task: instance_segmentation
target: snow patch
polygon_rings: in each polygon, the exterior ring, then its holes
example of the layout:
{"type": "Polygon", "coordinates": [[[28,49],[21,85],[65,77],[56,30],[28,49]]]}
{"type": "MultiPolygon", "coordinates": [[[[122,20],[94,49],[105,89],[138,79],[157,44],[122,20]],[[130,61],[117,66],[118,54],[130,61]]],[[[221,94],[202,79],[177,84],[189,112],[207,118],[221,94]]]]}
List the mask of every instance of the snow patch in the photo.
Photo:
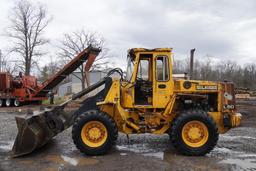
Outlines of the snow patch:
{"type": "Polygon", "coordinates": [[[245,158],[248,157],[252,157],[256,158],[256,154],[242,154],[237,156],[245,158]]]}
{"type": "Polygon", "coordinates": [[[163,160],[164,158],[164,152],[158,152],[154,153],[149,153],[141,154],[144,156],[153,157],[163,160]]]}
{"type": "MultiPolygon", "coordinates": [[[[162,160],[164,159],[164,152],[155,152],[144,144],[133,144],[131,145],[118,145],[115,147],[119,150],[124,151],[128,151],[140,154],[144,156],[150,157],[154,157],[162,160]]],[[[126,152],[125,155],[127,155],[126,152]]],[[[120,154],[121,156],[121,153],[120,154]]]]}
{"type": "Polygon", "coordinates": [[[145,153],[152,152],[150,148],[149,148],[144,144],[133,144],[131,145],[118,145],[115,147],[119,150],[128,151],[136,153],[145,153]]]}
{"type": "Polygon", "coordinates": [[[78,163],[78,161],[74,158],[69,157],[62,155],[61,154],[62,159],[66,162],[72,165],[76,166],[78,163]]]}
{"type": "Polygon", "coordinates": [[[250,159],[226,159],[220,162],[221,163],[235,165],[239,167],[244,170],[248,170],[255,169],[256,167],[256,160],[250,159]]]}
{"type": "MultiPolygon", "coordinates": [[[[227,148],[222,147],[222,148],[217,147],[213,149],[212,152],[215,153],[224,153],[229,154],[233,157],[231,158],[238,158],[238,160],[240,160],[239,158],[256,158],[256,154],[254,153],[248,153],[250,154],[241,151],[237,151],[231,150],[227,148]]],[[[256,160],[255,161],[256,163],[256,160]]]]}
{"type": "Polygon", "coordinates": [[[227,135],[223,135],[219,137],[221,138],[219,139],[225,139],[230,140],[241,139],[239,138],[244,139],[249,139],[256,140],[256,138],[255,137],[243,136],[233,136],[227,135]]]}
{"type": "Polygon", "coordinates": [[[241,154],[243,152],[240,152],[228,149],[229,148],[219,147],[215,147],[212,151],[212,152],[223,153],[237,154],[241,154]]]}
{"type": "Polygon", "coordinates": [[[10,151],[12,149],[14,142],[15,141],[6,141],[4,142],[0,142],[0,149],[1,149],[5,151],[10,151]]]}

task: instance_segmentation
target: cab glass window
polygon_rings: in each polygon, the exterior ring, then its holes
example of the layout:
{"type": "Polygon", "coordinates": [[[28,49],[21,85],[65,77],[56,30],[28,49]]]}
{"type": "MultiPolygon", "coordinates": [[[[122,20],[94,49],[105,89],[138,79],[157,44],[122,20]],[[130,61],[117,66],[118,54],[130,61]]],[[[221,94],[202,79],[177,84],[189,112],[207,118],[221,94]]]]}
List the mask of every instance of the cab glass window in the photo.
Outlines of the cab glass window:
{"type": "Polygon", "coordinates": [[[132,58],[129,57],[128,59],[127,66],[126,80],[129,81],[131,81],[133,71],[134,67],[134,60],[133,62],[132,58]]]}
{"type": "Polygon", "coordinates": [[[149,80],[149,60],[141,59],[139,63],[138,71],[137,75],[137,79],[148,80],[149,80]]]}
{"type": "Polygon", "coordinates": [[[167,56],[158,56],[156,60],[156,77],[158,78],[155,78],[159,81],[168,81],[169,79],[169,69],[168,60],[167,56]]]}

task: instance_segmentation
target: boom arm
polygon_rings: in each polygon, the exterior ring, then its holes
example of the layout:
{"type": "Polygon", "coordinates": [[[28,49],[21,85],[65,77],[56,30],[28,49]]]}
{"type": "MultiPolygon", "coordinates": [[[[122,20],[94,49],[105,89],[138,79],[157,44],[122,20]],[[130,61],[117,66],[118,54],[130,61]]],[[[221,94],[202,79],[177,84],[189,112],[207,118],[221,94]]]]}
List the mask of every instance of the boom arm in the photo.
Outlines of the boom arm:
{"type": "Polygon", "coordinates": [[[51,140],[54,136],[73,125],[76,115],[72,112],[66,112],[62,109],[64,109],[68,103],[81,97],[89,93],[106,83],[108,79],[112,79],[109,77],[105,77],[105,78],[78,93],[73,95],[70,99],[60,105],[50,109],[42,110],[44,111],[33,112],[33,115],[25,118],[21,117],[15,117],[18,129],[18,134],[15,141],[12,151],[12,156],[17,157],[22,155],[27,154],[44,145],[51,140]]]}
{"type": "Polygon", "coordinates": [[[70,74],[74,71],[86,61],[88,61],[88,64],[86,64],[86,69],[89,70],[94,60],[101,50],[96,48],[88,47],[85,49],[80,53],[73,59],[67,64],[58,72],[52,77],[44,82],[42,87],[39,89],[35,95],[35,97],[45,97],[49,91],[50,91],[55,87],[62,81],[70,74]]]}

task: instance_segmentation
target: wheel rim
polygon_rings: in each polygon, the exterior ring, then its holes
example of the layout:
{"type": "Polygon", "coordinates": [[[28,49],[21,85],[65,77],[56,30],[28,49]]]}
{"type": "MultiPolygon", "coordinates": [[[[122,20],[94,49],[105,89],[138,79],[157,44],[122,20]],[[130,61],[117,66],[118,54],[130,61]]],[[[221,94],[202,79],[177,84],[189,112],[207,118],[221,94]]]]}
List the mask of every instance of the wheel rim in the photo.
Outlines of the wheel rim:
{"type": "Polygon", "coordinates": [[[11,104],[11,100],[10,99],[6,99],[5,103],[8,108],[11,104]]]}
{"type": "Polygon", "coordinates": [[[14,104],[16,107],[19,106],[20,103],[19,102],[16,98],[14,101],[14,104]]]}
{"type": "Polygon", "coordinates": [[[183,126],[182,131],[182,138],[186,145],[190,146],[191,147],[200,147],[204,145],[207,141],[209,136],[208,128],[207,127],[203,122],[197,121],[190,121],[183,126]]]}
{"type": "Polygon", "coordinates": [[[81,135],[83,143],[90,147],[98,147],[102,145],[106,142],[108,134],[105,125],[98,121],[89,121],[91,122],[87,122],[82,128],[81,135]]]}

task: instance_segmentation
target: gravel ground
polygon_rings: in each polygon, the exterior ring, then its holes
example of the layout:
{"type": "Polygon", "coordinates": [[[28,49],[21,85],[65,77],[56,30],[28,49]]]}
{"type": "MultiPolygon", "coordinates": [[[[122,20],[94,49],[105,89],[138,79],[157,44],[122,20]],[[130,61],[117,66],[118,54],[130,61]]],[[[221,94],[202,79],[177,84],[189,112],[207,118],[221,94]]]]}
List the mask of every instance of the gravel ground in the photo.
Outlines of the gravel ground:
{"type": "Polygon", "coordinates": [[[104,156],[90,157],[82,155],[73,144],[71,137],[71,128],[65,131],[57,136],[48,144],[36,152],[23,157],[13,159],[9,156],[17,131],[14,117],[19,114],[4,108],[0,108],[0,170],[45,170],[49,171],[60,170],[182,170],[256,170],[256,133],[255,129],[256,125],[256,101],[244,102],[237,106],[243,114],[242,126],[231,130],[225,134],[220,136],[218,143],[212,152],[202,157],[189,157],[178,154],[172,146],[167,135],[159,136],[147,134],[141,135],[134,135],[130,136],[129,141],[125,135],[119,134],[118,142],[114,149],[104,156]]]}

